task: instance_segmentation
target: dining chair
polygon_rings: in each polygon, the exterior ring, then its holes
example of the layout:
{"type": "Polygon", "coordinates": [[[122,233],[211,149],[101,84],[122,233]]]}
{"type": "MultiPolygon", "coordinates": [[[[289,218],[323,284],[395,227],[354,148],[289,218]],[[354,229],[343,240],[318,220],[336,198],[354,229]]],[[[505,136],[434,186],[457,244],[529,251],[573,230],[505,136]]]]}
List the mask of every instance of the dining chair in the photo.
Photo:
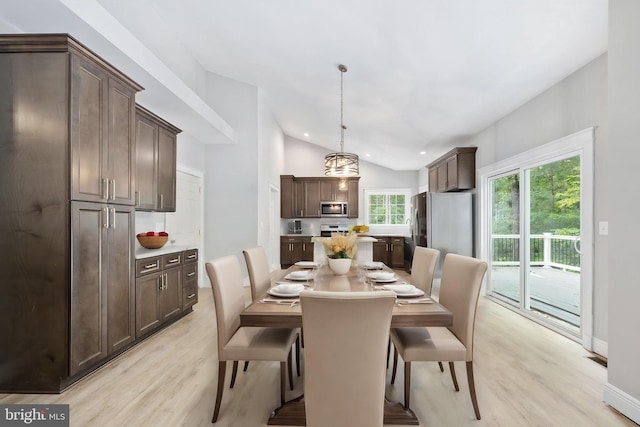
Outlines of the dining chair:
{"type": "Polygon", "coordinates": [[[300,294],[303,326],[305,333],[305,378],[304,385],[306,416],[306,425],[310,427],[319,426],[382,426],[385,397],[385,350],[395,298],[393,291],[357,292],[305,291],[300,294]]]}
{"type": "Polygon", "coordinates": [[[227,361],[231,360],[235,363],[229,388],[233,388],[238,360],[269,361],[280,361],[280,401],[283,405],[285,401],[285,371],[288,364],[289,384],[293,390],[291,363],[291,352],[292,346],[297,337],[297,330],[285,328],[240,327],[240,314],[245,307],[241,268],[238,259],[234,256],[227,256],[206,262],[205,267],[212,287],[217,327],[218,355],[219,362],[217,391],[212,423],[216,422],[218,417],[223,393],[227,361]]]}
{"type": "MultiPolygon", "coordinates": [[[[256,301],[261,296],[265,294],[271,286],[271,275],[267,255],[263,247],[257,246],[243,250],[244,258],[249,276],[252,301],[256,301]]],[[[295,343],[296,371],[298,376],[300,376],[300,334],[295,343]]],[[[250,361],[245,361],[243,371],[247,370],[250,361]]]]}
{"type": "MultiPolygon", "coordinates": [[[[440,251],[436,249],[418,246],[416,246],[414,252],[411,269],[410,283],[425,292],[425,296],[431,296],[433,278],[440,255],[440,251]]],[[[389,339],[387,350],[387,368],[388,368],[391,344],[389,339]]],[[[440,362],[439,363],[442,371],[442,366],[440,362]]]]}
{"type": "Polygon", "coordinates": [[[404,361],[404,407],[408,409],[410,402],[411,363],[418,361],[448,361],[455,390],[459,391],[454,366],[455,361],[465,361],[470,395],[476,418],[481,419],[476,395],[473,371],[473,338],[477,305],[481,284],[487,268],[486,262],[470,257],[449,253],[445,257],[442,269],[439,296],[439,302],[453,314],[453,325],[449,327],[401,328],[391,329],[390,336],[395,348],[394,353],[394,366],[391,383],[394,384],[398,353],[404,361]]]}

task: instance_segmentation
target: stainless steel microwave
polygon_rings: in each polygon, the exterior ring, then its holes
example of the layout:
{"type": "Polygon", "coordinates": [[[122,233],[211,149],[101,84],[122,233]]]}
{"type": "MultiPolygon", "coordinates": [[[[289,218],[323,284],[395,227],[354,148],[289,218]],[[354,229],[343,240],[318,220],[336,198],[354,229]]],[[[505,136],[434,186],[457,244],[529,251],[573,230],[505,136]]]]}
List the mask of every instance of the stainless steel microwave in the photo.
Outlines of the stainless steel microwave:
{"type": "Polygon", "coordinates": [[[320,201],[320,217],[348,217],[348,202],[344,201],[320,201]]]}

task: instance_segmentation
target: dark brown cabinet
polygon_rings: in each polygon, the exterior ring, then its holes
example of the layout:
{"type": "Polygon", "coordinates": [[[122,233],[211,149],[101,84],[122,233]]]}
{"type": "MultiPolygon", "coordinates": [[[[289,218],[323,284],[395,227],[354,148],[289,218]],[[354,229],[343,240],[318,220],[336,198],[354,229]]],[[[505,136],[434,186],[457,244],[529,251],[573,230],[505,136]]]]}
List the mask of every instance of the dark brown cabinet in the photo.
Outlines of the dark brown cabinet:
{"type": "Polygon", "coordinates": [[[175,212],[176,206],[176,151],[177,135],[181,130],[170,124],[141,106],[136,105],[136,182],[135,198],[137,210],[142,210],[166,212],[175,212]]]}
{"type": "Polygon", "coordinates": [[[142,88],[68,35],[41,35],[13,34],[0,36],[0,168],[3,177],[0,181],[0,254],[4,261],[0,267],[0,335],[2,342],[0,349],[0,392],[58,392],[131,343],[133,235],[131,208],[134,202],[134,94],[142,88]]]}
{"type": "Polygon", "coordinates": [[[404,268],[404,237],[388,236],[375,236],[378,242],[373,242],[373,261],[377,261],[385,263],[388,266],[392,268],[404,268]]]}
{"type": "Polygon", "coordinates": [[[314,257],[314,244],[311,237],[307,236],[281,236],[280,253],[280,258],[281,268],[287,268],[299,261],[313,261],[314,257]]]}
{"type": "Polygon", "coordinates": [[[157,328],[169,320],[179,315],[183,310],[183,299],[182,295],[183,287],[183,251],[164,255],[136,260],[136,338],[141,337],[157,328]]]}
{"type": "Polygon", "coordinates": [[[478,147],[457,147],[444,155],[427,166],[429,173],[429,192],[441,192],[467,190],[475,188],[475,154],[478,147]]]}
{"type": "Polygon", "coordinates": [[[320,218],[320,201],[348,201],[348,218],[358,218],[358,189],[359,177],[346,178],[343,190],[341,187],[340,178],[326,177],[295,177],[291,175],[281,175],[281,218],[320,218]]]}
{"type": "Polygon", "coordinates": [[[184,252],[183,280],[182,301],[182,307],[183,311],[188,309],[198,302],[198,249],[192,249],[184,252]]]}
{"type": "Polygon", "coordinates": [[[71,234],[73,250],[71,279],[70,346],[70,374],[73,375],[115,353],[135,340],[135,301],[133,267],[134,207],[119,205],[105,205],[83,202],[71,202],[72,226],[71,234]]]}
{"type": "Polygon", "coordinates": [[[70,140],[71,154],[72,200],[79,200],[134,205],[133,183],[135,170],[134,153],[134,123],[135,93],[140,87],[132,86],[130,82],[122,82],[122,76],[115,77],[102,65],[74,53],[70,57],[70,67],[71,81],[69,103],[71,126],[70,140]]]}

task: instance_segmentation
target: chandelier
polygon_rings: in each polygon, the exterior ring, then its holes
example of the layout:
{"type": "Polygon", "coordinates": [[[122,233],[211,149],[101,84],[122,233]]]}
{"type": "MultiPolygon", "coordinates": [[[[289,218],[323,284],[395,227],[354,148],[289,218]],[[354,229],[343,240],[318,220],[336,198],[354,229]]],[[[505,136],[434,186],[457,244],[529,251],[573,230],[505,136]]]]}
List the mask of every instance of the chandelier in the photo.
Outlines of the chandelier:
{"type": "Polygon", "coordinates": [[[344,131],[347,129],[343,122],[343,76],[347,69],[345,65],[340,64],[338,67],[341,73],[340,86],[340,117],[341,129],[340,152],[331,153],[326,155],[324,163],[325,175],[330,176],[342,177],[359,176],[359,157],[355,154],[344,152],[344,131]]]}

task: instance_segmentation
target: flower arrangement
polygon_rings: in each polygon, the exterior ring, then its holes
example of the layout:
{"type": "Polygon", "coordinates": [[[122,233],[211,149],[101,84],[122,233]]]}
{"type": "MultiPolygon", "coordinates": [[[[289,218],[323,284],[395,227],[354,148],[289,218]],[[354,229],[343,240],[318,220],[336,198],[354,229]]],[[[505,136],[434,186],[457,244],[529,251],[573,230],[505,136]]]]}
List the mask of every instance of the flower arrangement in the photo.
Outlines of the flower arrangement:
{"type": "Polygon", "coordinates": [[[323,243],[326,249],[327,257],[333,259],[350,259],[354,257],[357,249],[357,235],[353,233],[344,234],[340,233],[332,233],[331,237],[323,239],[323,243]]]}

